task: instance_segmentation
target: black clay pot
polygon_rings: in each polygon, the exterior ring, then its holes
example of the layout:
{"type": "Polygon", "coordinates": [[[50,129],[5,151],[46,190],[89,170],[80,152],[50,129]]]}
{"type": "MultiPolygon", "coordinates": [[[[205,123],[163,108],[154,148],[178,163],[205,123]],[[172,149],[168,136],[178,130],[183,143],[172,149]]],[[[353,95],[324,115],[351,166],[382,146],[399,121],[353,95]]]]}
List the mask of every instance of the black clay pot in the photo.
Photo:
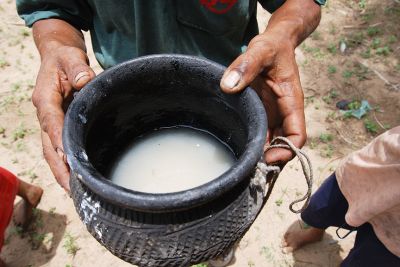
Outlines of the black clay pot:
{"type": "Polygon", "coordinates": [[[112,253],[126,261],[141,266],[188,266],[217,257],[241,238],[251,225],[260,210],[263,200],[262,189],[251,182],[255,167],[262,155],[267,125],[265,110],[256,93],[249,88],[237,95],[228,95],[221,92],[219,84],[224,68],[217,64],[197,57],[177,55],[155,55],[135,59],[116,66],[103,72],[77,94],[66,115],[63,134],[64,147],[71,170],[71,193],[78,213],[92,235],[112,253]],[[125,147],[137,137],[157,128],[177,125],[189,126],[209,131],[230,146],[237,158],[237,164],[216,179],[201,186],[185,191],[162,194],[153,194],[133,191],[116,185],[107,179],[111,167],[125,147]]]}

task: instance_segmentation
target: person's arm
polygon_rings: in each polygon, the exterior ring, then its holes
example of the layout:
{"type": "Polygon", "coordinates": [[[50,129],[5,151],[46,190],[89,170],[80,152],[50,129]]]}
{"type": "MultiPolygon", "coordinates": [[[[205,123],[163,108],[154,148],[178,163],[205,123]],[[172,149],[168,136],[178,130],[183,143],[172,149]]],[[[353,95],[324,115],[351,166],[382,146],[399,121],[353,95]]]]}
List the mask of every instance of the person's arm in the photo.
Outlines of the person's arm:
{"type": "Polygon", "coordinates": [[[70,24],[60,19],[46,19],[37,21],[33,25],[33,36],[37,47],[41,57],[41,66],[37,77],[36,84],[32,97],[33,103],[37,109],[37,114],[42,130],[42,139],[44,156],[50,167],[58,182],[65,190],[69,191],[69,171],[66,162],[66,158],[63,151],[62,136],[62,132],[64,117],[64,112],[72,98],[75,90],[79,90],[90,80],[95,76],[94,72],[89,66],[84,40],[81,31],[77,29],[70,24]]]}
{"type": "MultiPolygon", "coordinates": [[[[306,133],[304,113],[304,98],[300,82],[298,68],[296,63],[294,50],[308,35],[312,33],[319,24],[321,13],[320,6],[312,0],[287,0],[281,7],[274,12],[265,31],[251,40],[245,53],[239,56],[226,70],[221,81],[221,89],[227,93],[235,93],[240,91],[250,84],[256,89],[265,106],[268,117],[268,130],[267,143],[279,135],[287,137],[296,147],[302,147],[306,140],[306,133]]],[[[284,149],[271,149],[264,155],[267,163],[272,164],[283,164],[293,157],[292,153],[284,149]]]]}

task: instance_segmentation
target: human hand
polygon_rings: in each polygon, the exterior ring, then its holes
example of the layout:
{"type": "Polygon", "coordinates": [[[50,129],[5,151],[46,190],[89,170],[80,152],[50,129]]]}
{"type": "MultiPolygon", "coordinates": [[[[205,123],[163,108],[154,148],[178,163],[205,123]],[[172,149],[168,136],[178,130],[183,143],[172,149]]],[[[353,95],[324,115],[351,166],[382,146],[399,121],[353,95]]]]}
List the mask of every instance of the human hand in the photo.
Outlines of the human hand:
{"type": "Polygon", "coordinates": [[[72,100],[74,92],[81,89],[87,82],[94,78],[95,74],[88,64],[88,59],[86,53],[81,49],[69,46],[59,46],[46,53],[42,53],[42,57],[41,66],[37,77],[36,84],[32,97],[33,103],[37,109],[37,114],[42,131],[41,138],[42,136],[43,154],[48,164],[58,183],[69,193],[69,170],[64,152],[62,141],[62,131],[64,119],[64,113],[72,100]]]}
{"type": "MultiPolygon", "coordinates": [[[[242,91],[245,87],[250,85],[256,90],[262,101],[266,110],[268,119],[268,128],[266,140],[267,146],[274,137],[279,136],[287,137],[296,147],[302,147],[306,140],[306,133],[304,111],[304,98],[301,86],[297,65],[295,59],[294,47],[292,43],[280,37],[280,33],[266,32],[252,39],[248,46],[247,51],[238,57],[226,70],[221,80],[221,89],[226,93],[236,93],[242,91]]],[[[293,154],[288,150],[281,148],[275,148],[268,151],[264,154],[264,158],[268,164],[283,165],[293,158],[293,154]]]]}

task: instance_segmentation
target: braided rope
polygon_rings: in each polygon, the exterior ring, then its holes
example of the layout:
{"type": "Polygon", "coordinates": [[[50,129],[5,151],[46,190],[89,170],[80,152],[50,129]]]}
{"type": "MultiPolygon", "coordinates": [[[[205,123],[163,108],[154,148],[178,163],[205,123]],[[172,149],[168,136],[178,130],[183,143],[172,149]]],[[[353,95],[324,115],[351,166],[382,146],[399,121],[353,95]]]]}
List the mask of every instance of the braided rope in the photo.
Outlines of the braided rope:
{"type": "MultiPolygon", "coordinates": [[[[302,213],[309,204],[312,191],[313,177],[313,173],[311,161],[304,151],[294,146],[290,140],[284,137],[277,137],[272,140],[270,145],[266,148],[265,152],[271,149],[276,148],[284,148],[289,150],[293,152],[300,161],[302,168],[303,173],[307,184],[308,189],[304,196],[294,201],[289,205],[289,209],[294,213],[302,213]],[[294,209],[293,206],[298,203],[304,201],[305,199],[303,206],[299,209],[294,209]]],[[[266,183],[267,179],[267,175],[271,172],[273,173],[271,179],[268,183],[268,190],[264,196],[268,199],[271,193],[279,174],[281,170],[278,166],[270,166],[262,162],[258,162],[256,170],[255,179],[260,180],[260,173],[264,177],[266,183]]]]}

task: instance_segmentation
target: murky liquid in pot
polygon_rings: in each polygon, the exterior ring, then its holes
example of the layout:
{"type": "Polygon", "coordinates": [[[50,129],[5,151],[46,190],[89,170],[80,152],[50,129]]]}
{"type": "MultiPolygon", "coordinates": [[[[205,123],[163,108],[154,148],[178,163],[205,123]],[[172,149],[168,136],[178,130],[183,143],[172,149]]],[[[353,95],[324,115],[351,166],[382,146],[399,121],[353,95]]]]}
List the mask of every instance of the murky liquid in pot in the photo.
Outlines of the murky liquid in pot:
{"type": "Polygon", "coordinates": [[[118,185],[137,191],[152,193],[164,193],[175,192],[193,188],[208,182],[218,177],[230,168],[236,160],[232,151],[224,144],[211,134],[200,130],[184,127],[169,128],[161,129],[138,139],[127,150],[116,163],[111,172],[111,180],[118,185]]]}

